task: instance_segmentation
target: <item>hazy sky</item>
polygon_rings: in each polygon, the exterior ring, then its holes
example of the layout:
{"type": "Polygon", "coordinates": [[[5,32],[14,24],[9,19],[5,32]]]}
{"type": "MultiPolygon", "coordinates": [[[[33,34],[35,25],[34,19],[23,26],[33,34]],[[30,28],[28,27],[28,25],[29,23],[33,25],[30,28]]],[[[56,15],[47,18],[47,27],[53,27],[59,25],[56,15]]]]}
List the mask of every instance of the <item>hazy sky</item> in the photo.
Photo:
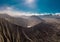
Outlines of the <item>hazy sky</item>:
{"type": "Polygon", "coordinates": [[[16,10],[23,11],[33,12],[44,13],[44,12],[47,13],[59,13],[60,11],[60,0],[0,0],[0,8],[1,10],[3,6],[4,8],[7,7],[12,7],[16,10]]]}

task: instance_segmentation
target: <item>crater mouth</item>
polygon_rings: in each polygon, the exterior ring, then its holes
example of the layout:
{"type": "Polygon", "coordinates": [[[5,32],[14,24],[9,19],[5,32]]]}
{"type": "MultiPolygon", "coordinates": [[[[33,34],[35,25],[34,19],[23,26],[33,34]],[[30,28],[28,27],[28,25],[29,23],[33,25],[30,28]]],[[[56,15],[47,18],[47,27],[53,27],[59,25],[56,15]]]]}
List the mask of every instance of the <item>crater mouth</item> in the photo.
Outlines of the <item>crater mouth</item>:
{"type": "Polygon", "coordinates": [[[30,28],[42,22],[42,19],[37,16],[26,16],[14,17],[10,16],[6,17],[6,15],[4,19],[13,24],[14,24],[24,27],[30,28]]]}

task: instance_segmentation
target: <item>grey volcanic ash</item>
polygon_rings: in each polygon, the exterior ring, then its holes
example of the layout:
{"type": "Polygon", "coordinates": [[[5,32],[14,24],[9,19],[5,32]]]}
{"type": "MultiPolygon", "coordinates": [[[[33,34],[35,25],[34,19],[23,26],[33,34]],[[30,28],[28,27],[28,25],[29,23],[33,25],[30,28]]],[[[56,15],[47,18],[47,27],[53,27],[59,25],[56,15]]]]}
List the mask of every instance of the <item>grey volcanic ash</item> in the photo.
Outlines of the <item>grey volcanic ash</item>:
{"type": "MultiPolygon", "coordinates": [[[[0,42],[60,42],[60,24],[59,21],[54,18],[52,19],[52,18],[47,19],[47,18],[38,18],[34,16],[34,17],[29,17],[27,20],[26,18],[24,19],[24,18],[16,18],[16,17],[13,18],[13,17],[10,17],[6,19],[6,18],[0,18],[0,42]],[[36,21],[36,23],[39,23],[34,25],[34,26],[28,28],[28,27],[26,27],[27,25],[25,26],[25,24],[27,24],[27,22],[25,23],[25,21],[29,20],[30,23],[31,21],[36,21]],[[18,26],[18,22],[17,22],[18,20],[21,21],[18,26]],[[15,19],[15,22],[11,20],[15,19]],[[21,22],[24,22],[23,25],[22,24],[21,22]],[[54,19],[55,21],[53,21],[54,19]],[[36,18],[37,18],[37,19],[36,18]],[[20,20],[21,19],[21,20],[20,20]],[[30,19],[30,20],[29,19],[30,19]],[[43,21],[42,20],[43,20],[43,21]],[[37,22],[38,21],[38,22],[37,22]],[[16,22],[16,23],[15,22],[16,22]]],[[[32,23],[34,24],[33,22],[32,23]]],[[[28,24],[29,24],[29,23],[28,24]]]]}

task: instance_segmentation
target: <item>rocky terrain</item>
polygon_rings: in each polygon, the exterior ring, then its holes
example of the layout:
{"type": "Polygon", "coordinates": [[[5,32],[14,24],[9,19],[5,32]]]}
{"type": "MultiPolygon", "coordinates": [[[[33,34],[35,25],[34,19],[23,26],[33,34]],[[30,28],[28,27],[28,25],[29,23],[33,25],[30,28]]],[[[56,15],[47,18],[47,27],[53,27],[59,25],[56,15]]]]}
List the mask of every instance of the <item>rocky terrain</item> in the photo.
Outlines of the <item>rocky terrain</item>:
{"type": "MultiPolygon", "coordinates": [[[[47,17],[43,17],[43,18],[37,17],[37,16],[31,16],[31,17],[22,17],[22,18],[21,17],[19,18],[19,17],[9,17],[10,16],[4,18],[5,15],[4,15],[3,18],[0,17],[0,42],[60,42],[60,19],[59,18],[54,18],[53,17],[51,18],[51,17],[49,17],[47,18],[47,17]],[[27,27],[27,26],[31,26],[31,27],[27,27]],[[32,22],[32,21],[34,21],[32,22]],[[21,23],[22,22],[22,23],[21,23]],[[18,24],[19,23],[19,24],[18,24]],[[23,24],[23,25],[22,25],[23,24]],[[28,24],[28,25],[27,24],[28,24]],[[33,24],[33,25],[32,25],[33,24]],[[25,26],[26,25],[26,26],[25,26]]],[[[1,15],[0,15],[1,16],[1,15]]]]}

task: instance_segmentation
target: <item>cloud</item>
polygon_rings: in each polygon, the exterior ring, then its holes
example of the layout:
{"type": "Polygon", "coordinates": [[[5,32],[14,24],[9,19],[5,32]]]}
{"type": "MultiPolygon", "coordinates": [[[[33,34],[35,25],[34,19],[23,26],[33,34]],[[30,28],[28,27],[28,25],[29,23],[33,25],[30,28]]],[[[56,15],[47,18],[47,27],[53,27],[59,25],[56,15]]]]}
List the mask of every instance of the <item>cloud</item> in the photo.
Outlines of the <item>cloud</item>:
{"type": "Polygon", "coordinates": [[[14,17],[25,16],[29,16],[36,15],[34,16],[45,15],[50,15],[48,14],[59,15],[60,17],[60,13],[54,13],[56,14],[52,13],[40,13],[42,14],[36,13],[29,12],[19,11],[15,10],[14,7],[4,7],[3,10],[0,10],[0,14],[7,14],[14,17]]]}
{"type": "Polygon", "coordinates": [[[36,8],[36,0],[25,0],[24,3],[24,5],[30,8],[36,8]]]}
{"type": "Polygon", "coordinates": [[[4,7],[3,10],[0,10],[0,14],[7,14],[11,16],[23,16],[21,15],[27,16],[38,15],[40,15],[38,13],[26,12],[22,11],[18,11],[16,10],[12,7],[4,7]]]}

